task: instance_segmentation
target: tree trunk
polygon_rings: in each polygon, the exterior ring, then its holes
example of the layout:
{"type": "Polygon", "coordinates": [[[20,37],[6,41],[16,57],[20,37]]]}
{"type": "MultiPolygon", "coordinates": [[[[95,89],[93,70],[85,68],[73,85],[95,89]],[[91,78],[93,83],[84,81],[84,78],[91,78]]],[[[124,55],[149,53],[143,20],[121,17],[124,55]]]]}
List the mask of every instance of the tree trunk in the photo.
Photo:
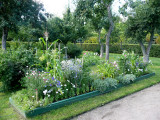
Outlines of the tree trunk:
{"type": "Polygon", "coordinates": [[[4,26],[3,31],[2,35],[3,33],[2,38],[2,49],[5,50],[6,50],[6,43],[8,35],[8,31],[7,27],[5,27],[4,26]]]}
{"type": "Polygon", "coordinates": [[[103,55],[103,44],[101,40],[101,28],[98,32],[98,39],[100,47],[100,56],[102,59],[103,55]]]}
{"type": "Polygon", "coordinates": [[[139,43],[140,45],[142,50],[143,56],[143,61],[144,63],[148,63],[149,61],[149,55],[152,44],[154,35],[154,31],[152,31],[149,43],[148,44],[147,50],[146,50],[144,45],[141,40],[139,43]]]}
{"type": "Polygon", "coordinates": [[[109,30],[106,37],[106,61],[110,60],[109,59],[109,43],[111,34],[114,28],[114,23],[113,22],[111,10],[111,3],[108,5],[106,5],[108,13],[109,20],[110,24],[109,30]]]}
{"type": "Polygon", "coordinates": [[[100,46],[100,55],[101,59],[103,56],[104,46],[103,48],[103,43],[101,43],[100,46]]]}

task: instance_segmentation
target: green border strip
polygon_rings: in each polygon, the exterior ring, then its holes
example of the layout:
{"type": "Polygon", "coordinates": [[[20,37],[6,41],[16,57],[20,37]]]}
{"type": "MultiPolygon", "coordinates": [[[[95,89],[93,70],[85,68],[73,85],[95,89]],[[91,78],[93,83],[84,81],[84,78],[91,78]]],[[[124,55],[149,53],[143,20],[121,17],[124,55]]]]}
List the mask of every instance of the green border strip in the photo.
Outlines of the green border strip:
{"type": "MultiPolygon", "coordinates": [[[[37,115],[45,113],[51,110],[52,110],[68,105],[73,103],[76,102],[87,99],[88,98],[94,97],[99,95],[107,93],[111,91],[116,90],[120,88],[128,85],[133,83],[133,82],[131,83],[123,85],[125,84],[117,84],[119,85],[115,88],[110,89],[102,93],[101,92],[96,90],[97,91],[94,91],[84,94],[78,96],[72,97],[68,99],[60,100],[62,101],[55,102],[46,106],[47,107],[40,107],[30,111],[24,111],[19,109],[18,106],[15,105],[14,102],[10,96],[9,100],[10,104],[15,108],[18,113],[19,111],[19,114],[26,118],[29,117],[37,116],[37,115]]],[[[151,73],[151,74],[144,75],[140,77],[136,78],[134,82],[135,82],[148,78],[155,75],[155,73],[151,73]]]]}

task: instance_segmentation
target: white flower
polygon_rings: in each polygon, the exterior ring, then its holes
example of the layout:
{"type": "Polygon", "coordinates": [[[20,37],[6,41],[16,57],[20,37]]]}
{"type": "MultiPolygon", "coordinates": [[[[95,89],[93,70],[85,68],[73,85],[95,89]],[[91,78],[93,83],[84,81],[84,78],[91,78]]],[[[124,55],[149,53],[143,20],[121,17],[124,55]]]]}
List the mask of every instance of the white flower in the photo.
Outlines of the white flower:
{"type": "Polygon", "coordinates": [[[49,93],[48,96],[49,97],[50,97],[49,93]]]}
{"type": "Polygon", "coordinates": [[[45,96],[46,95],[47,91],[48,90],[44,90],[43,92],[45,96]]]}
{"type": "Polygon", "coordinates": [[[143,72],[143,69],[137,69],[142,72],[143,72]]]}
{"type": "Polygon", "coordinates": [[[34,98],[36,96],[31,96],[34,98]]]}
{"type": "Polygon", "coordinates": [[[67,91],[69,90],[67,89],[66,89],[67,91]]]}
{"type": "Polygon", "coordinates": [[[63,86],[68,86],[66,84],[63,86]]]}
{"type": "Polygon", "coordinates": [[[26,73],[27,75],[29,74],[27,73],[26,73]]]}
{"type": "Polygon", "coordinates": [[[56,94],[58,94],[58,91],[56,91],[56,94]]]}

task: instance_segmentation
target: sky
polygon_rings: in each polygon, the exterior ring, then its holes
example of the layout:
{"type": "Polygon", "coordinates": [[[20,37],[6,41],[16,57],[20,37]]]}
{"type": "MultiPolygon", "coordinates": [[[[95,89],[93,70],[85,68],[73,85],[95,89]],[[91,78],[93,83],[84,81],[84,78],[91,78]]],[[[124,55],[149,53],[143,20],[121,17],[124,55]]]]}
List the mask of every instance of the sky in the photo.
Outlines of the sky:
{"type": "MultiPolygon", "coordinates": [[[[62,18],[63,16],[63,14],[68,6],[68,3],[71,3],[69,4],[72,12],[73,10],[74,12],[75,7],[72,1],[73,0],[37,0],[44,4],[44,8],[45,8],[47,12],[54,14],[54,15],[62,18]]],[[[120,5],[121,7],[124,3],[124,0],[115,0],[112,6],[113,10],[114,13],[118,14],[118,11],[120,5]]]]}

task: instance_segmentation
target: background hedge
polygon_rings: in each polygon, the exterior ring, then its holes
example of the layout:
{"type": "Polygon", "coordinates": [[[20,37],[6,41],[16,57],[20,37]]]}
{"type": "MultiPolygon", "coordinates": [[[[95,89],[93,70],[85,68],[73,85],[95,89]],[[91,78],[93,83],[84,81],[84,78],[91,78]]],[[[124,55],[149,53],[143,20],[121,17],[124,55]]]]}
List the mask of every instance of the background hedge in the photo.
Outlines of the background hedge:
{"type": "MultiPolygon", "coordinates": [[[[140,44],[132,44],[122,45],[122,47],[118,44],[111,44],[110,47],[110,53],[116,53],[121,54],[123,50],[126,50],[130,52],[130,51],[134,51],[137,54],[142,55],[142,51],[140,46],[138,45],[140,44]]],[[[84,43],[82,44],[80,43],[75,44],[82,49],[82,50],[87,51],[99,52],[100,51],[100,47],[99,44],[95,43],[84,43]]],[[[160,59],[160,45],[156,44],[153,44],[151,48],[150,55],[152,57],[159,57],[160,59]]],[[[43,46],[41,45],[37,42],[32,43],[31,41],[31,43],[27,42],[22,42],[24,43],[20,42],[22,43],[20,44],[25,44],[26,48],[34,48],[32,49],[37,48],[43,50],[43,46]]],[[[8,48],[12,46],[16,48],[17,46],[18,48],[19,44],[20,43],[16,42],[7,41],[6,45],[7,47],[8,48]]],[[[104,53],[105,51],[105,43],[104,45],[104,53]]],[[[63,46],[60,48],[63,48],[64,45],[60,45],[63,46]]],[[[0,41],[0,45],[1,47],[1,43],[0,41]]],[[[146,45],[145,45],[146,47],[148,46],[146,45]]],[[[53,45],[52,48],[54,47],[53,45]]],[[[51,44],[50,42],[49,44],[51,44]]]]}
{"type": "MultiPolygon", "coordinates": [[[[116,53],[121,54],[123,50],[126,50],[130,52],[133,51],[137,54],[142,55],[142,51],[140,45],[138,44],[132,44],[122,45],[122,48],[120,45],[116,44],[112,45],[110,45],[110,51],[108,52],[112,53],[116,53]]],[[[88,43],[84,43],[82,44],[78,44],[76,45],[82,48],[82,50],[89,51],[99,52],[100,51],[100,47],[99,44],[92,44],[94,43],[90,44],[88,43]]],[[[160,57],[160,45],[154,44],[153,44],[151,48],[150,55],[150,57],[160,57]]],[[[104,46],[104,53],[105,51],[105,44],[104,46]]],[[[147,47],[147,45],[144,46],[147,47]]]]}

